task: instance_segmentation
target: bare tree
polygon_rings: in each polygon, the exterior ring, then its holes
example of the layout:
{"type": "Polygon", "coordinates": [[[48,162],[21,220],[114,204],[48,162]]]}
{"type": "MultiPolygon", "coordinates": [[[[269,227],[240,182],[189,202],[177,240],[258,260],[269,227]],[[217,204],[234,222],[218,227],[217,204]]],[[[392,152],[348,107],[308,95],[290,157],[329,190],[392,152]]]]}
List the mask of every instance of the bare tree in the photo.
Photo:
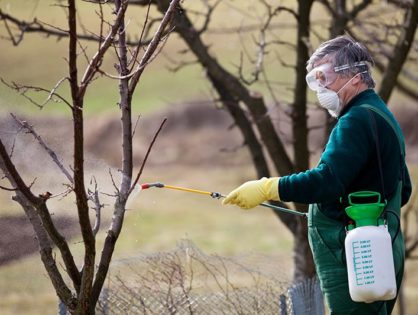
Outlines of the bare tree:
{"type": "MultiPolygon", "coordinates": [[[[129,197],[140,177],[150,150],[164,122],[155,134],[138,174],[134,178],[133,171],[134,166],[133,155],[133,133],[131,111],[132,98],[141,76],[146,67],[159,52],[160,43],[165,40],[172,29],[171,21],[174,13],[178,8],[179,0],[174,0],[169,3],[153,36],[145,46],[141,37],[136,44],[137,48],[132,53],[127,47],[126,36],[125,14],[128,8],[129,2],[124,0],[115,0],[114,5],[114,22],[108,22],[104,19],[101,2],[100,6],[101,34],[93,36],[99,43],[99,47],[80,76],[79,56],[87,56],[79,47],[80,38],[78,33],[76,0],[68,0],[66,8],[68,16],[68,30],[58,30],[49,26],[49,31],[60,37],[68,37],[68,75],[63,79],[50,91],[41,87],[27,86],[14,83],[5,83],[25,95],[28,90],[49,93],[47,101],[58,98],[71,109],[73,121],[73,168],[71,172],[62,165],[54,152],[36,132],[29,123],[15,118],[20,125],[33,135],[65,174],[70,192],[75,195],[77,209],[84,250],[84,258],[81,264],[76,262],[67,241],[54,225],[48,203],[51,193],[34,193],[31,185],[24,180],[22,174],[15,166],[11,155],[12,147],[8,151],[2,139],[0,141],[0,168],[11,187],[1,186],[14,194],[13,199],[21,205],[33,225],[39,244],[42,261],[57,294],[72,314],[93,314],[110,264],[116,243],[121,231],[127,202],[129,197]],[[96,269],[96,236],[100,223],[100,215],[96,216],[96,223],[92,226],[89,215],[91,203],[98,214],[103,206],[100,201],[97,182],[92,191],[85,186],[84,143],[84,121],[85,95],[92,81],[103,75],[111,76],[102,70],[103,58],[113,46],[117,54],[117,75],[113,76],[119,81],[119,103],[122,125],[122,160],[120,185],[114,184],[114,209],[113,218],[107,232],[107,237],[96,269]],[[71,283],[67,283],[58,265],[52,250],[54,245],[58,248],[71,283]],[[57,91],[64,82],[68,82],[71,93],[70,101],[60,95],[57,91]],[[145,53],[140,54],[143,48],[145,53]],[[106,24],[108,29],[105,34],[106,24]]],[[[22,22],[1,12],[1,16],[9,32],[9,38],[16,46],[20,43],[25,32],[22,22]],[[19,27],[19,32],[14,34],[7,24],[12,22],[19,27]]],[[[38,31],[45,31],[45,27],[36,21],[28,27],[38,27],[38,31]]]]}

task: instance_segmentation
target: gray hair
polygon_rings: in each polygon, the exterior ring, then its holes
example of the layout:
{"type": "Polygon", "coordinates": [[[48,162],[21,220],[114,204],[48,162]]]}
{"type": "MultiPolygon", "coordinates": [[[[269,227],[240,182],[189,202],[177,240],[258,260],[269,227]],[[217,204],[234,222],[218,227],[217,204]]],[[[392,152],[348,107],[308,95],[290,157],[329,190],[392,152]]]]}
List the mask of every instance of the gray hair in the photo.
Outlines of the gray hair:
{"type": "Polygon", "coordinates": [[[332,64],[335,72],[345,77],[351,77],[356,74],[360,73],[362,81],[370,88],[375,88],[375,82],[371,75],[370,69],[374,64],[372,57],[364,45],[356,41],[348,35],[342,35],[322,43],[312,55],[307,63],[307,70],[310,71],[318,61],[325,59],[332,64]]]}

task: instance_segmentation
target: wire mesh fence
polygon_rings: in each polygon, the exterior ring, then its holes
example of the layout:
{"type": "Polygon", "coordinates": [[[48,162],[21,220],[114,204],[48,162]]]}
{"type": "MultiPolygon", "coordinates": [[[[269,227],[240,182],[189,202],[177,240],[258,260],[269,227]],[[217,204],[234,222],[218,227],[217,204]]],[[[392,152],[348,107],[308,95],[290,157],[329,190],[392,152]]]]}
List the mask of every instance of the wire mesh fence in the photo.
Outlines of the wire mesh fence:
{"type": "Polygon", "coordinates": [[[262,263],[254,261],[254,256],[243,256],[230,258],[206,254],[190,241],[186,240],[179,243],[177,247],[172,251],[136,257],[130,259],[120,260],[114,262],[96,309],[97,314],[111,315],[116,314],[178,315],[195,314],[209,315],[216,314],[299,314],[320,315],[325,313],[321,293],[318,283],[315,279],[309,279],[293,285],[282,277],[283,273],[274,273],[262,263]]]}

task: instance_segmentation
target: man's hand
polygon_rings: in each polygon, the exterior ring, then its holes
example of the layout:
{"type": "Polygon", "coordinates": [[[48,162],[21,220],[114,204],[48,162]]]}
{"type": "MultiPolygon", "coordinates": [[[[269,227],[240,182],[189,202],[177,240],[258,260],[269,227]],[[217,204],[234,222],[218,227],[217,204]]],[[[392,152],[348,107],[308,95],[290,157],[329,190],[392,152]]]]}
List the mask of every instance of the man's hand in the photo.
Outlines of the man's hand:
{"type": "Polygon", "coordinates": [[[244,209],[249,209],[254,207],[265,201],[270,200],[280,200],[278,183],[280,178],[279,177],[267,178],[264,177],[259,180],[248,181],[237,188],[228,194],[221,204],[225,205],[228,204],[237,205],[244,209]]]}

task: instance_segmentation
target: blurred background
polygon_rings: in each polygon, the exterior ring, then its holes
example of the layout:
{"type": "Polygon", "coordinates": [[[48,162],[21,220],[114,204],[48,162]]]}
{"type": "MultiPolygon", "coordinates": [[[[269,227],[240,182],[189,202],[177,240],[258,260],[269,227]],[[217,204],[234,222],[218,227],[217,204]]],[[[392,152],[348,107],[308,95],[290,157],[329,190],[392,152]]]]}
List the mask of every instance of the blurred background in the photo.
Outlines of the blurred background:
{"type": "MultiPolygon", "coordinates": [[[[258,176],[242,134],[220,100],[208,78],[208,72],[178,33],[172,32],[155,60],[147,66],[132,101],[133,117],[138,118],[134,139],[134,161],[138,171],[152,137],[164,118],[168,119],[151,153],[140,182],[157,182],[217,192],[226,193],[241,183],[258,176]]],[[[49,34],[40,30],[21,32],[25,25],[62,31],[67,28],[66,1],[0,0],[0,77],[5,83],[0,85],[0,136],[13,144],[13,160],[28,182],[34,181],[33,190],[37,192],[49,191],[56,195],[63,194],[65,178],[47,154],[30,135],[19,131],[10,113],[29,122],[57,154],[67,167],[72,164],[73,136],[71,111],[61,102],[49,102],[41,109],[32,102],[44,103],[49,94],[10,88],[14,83],[51,90],[68,74],[68,39],[64,36],[49,34]],[[27,23],[20,28],[5,16],[14,17],[27,23]]],[[[129,202],[123,229],[114,254],[115,262],[141,255],[172,250],[184,239],[192,241],[203,252],[228,257],[251,253],[263,258],[263,266],[287,283],[291,283],[294,269],[293,259],[294,237],[283,222],[271,211],[260,207],[251,211],[243,211],[233,207],[223,207],[219,200],[204,196],[162,189],[136,191],[129,202]]],[[[302,13],[303,1],[208,1],[186,0],[181,3],[196,28],[201,30],[201,37],[210,55],[225,69],[239,79],[252,95],[263,95],[271,119],[290,156],[294,156],[291,111],[298,93],[297,88],[297,15],[302,13]]],[[[12,193],[0,189],[0,314],[57,314],[58,300],[40,259],[32,228],[19,205],[11,199],[12,193]]],[[[86,94],[84,111],[85,117],[86,180],[97,179],[104,203],[102,227],[97,236],[99,250],[112,217],[113,193],[112,173],[116,178],[121,162],[118,81],[103,74],[93,81],[86,94]]],[[[397,41],[403,35],[407,14],[417,1],[351,1],[343,6],[350,14],[359,9],[355,15],[348,15],[343,30],[366,43],[376,59],[376,69],[373,73],[379,89],[390,65],[396,58],[397,41]]],[[[418,41],[416,36],[396,78],[401,84],[393,88],[388,104],[400,123],[406,138],[408,164],[414,184],[418,177],[417,76],[418,41]]],[[[346,1],[314,1],[310,10],[310,38],[305,38],[307,47],[312,51],[323,41],[338,33],[338,7],[346,1]]],[[[62,195],[47,202],[58,227],[66,235],[77,259],[82,259],[83,251],[77,218],[77,209],[71,196],[62,195]]],[[[310,166],[315,165],[323,148],[328,121],[327,114],[317,106],[314,93],[308,92],[307,107],[309,132],[308,143],[310,166]]],[[[98,5],[92,1],[77,1],[78,31],[88,37],[101,32],[98,5]]],[[[416,314],[418,293],[418,268],[416,260],[408,259],[404,286],[406,314],[416,314]]],[[[147,6],[131,5],[126,16],[128,39],[135,42],[144,26],[147,6]]],[[[79,44],[79,77],[99,45],[95,41],[80,39],[79,44]]],[[[102,66],[104,72],[116,75],[116,53],[112,50],[106,57],[102,66]]],[[[417,229],[416,213],[410,216],[409,233],[414,236],[417,229]]],[[[155,6],[151,5],[148,19],[158,21],[161,15],[155,6]]],[[[111,20],[113,4],[103,5],[105,19],[111,20]]],[[[61,84],[58,89],[61,95],[70,98],[68,85],[61,84]]],[[[151,34],[157,28],[149,23],[151,34]]],[[[275,164],[267,158],[268,166],[275,164]]]]}

